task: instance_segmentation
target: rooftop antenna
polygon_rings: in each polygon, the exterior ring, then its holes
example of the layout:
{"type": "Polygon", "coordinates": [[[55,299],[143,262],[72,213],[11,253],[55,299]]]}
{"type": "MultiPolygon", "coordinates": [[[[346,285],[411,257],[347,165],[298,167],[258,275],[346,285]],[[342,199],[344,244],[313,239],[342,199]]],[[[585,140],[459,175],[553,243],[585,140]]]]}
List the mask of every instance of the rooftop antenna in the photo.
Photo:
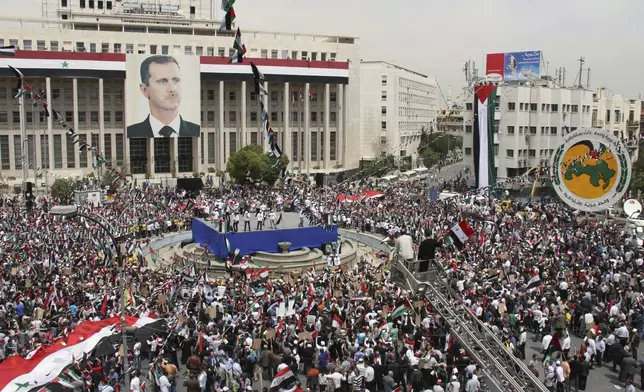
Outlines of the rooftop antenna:
{"type": "Polygon", "coordinates": [[[567,68],[563,67],[562,72],[562,87],[565,87],[566,83],[566,69],[567,68]]]}
{"type": "Polygon", "coordinates": [[[451,85],[448,85],[448,97],[447,101],[448,109],[451,109],[452,105],[451,96],[451,85]]]}
{"type": "Polygon", "coordinates": [[[589,89],[590,89],[591,74],[591,70],[590,66],[587,70],[587,75],[586,88],[589,89]]]}
{"type": "Polygon", "coordinates": [[[583,76],[583,66],[585,62],[585,58],[583,56],[579,58],[579,73],[575,81],[579,80],[578,81],[578,84],[575,86],[578,88],[583,88],[582,78],[583,76]]]}

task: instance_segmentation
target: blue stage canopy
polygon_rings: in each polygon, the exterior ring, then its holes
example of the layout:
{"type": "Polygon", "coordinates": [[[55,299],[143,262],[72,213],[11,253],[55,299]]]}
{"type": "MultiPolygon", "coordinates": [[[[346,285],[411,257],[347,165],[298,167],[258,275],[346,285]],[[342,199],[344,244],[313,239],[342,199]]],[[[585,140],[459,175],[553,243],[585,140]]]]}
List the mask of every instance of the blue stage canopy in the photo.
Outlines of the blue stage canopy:
{"type": "Polygon", "coordinates": [[[218,257],[224,258],[228,256],[227,239],[231,250],[239,249],[242,256],[254,253],[259,251],[273,253],[281,252],[278,246],[278,242],[291,242],[290,250],[296,250],[304,247],[315,248],[336,241],[338,236],[338,229],[337,225],[327,228],[319,226],[279,230],[269,230],[249,232],[228,233],[224,234],[220,233],[211,225],[197,218],[193,218],[192,227],[193,241],[200,244],[218,257]]]}

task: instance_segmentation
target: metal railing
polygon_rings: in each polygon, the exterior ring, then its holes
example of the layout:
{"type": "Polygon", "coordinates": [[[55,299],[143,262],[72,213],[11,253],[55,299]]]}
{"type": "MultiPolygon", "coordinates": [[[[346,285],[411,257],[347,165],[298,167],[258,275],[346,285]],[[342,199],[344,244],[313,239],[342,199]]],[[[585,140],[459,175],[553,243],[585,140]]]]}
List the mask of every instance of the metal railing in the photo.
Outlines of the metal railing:
{"type": "Polygon", "coordinates": [[[416,293],[424,295],[430,302],[432,306],[445,320],[450,329],[450,333],[463,347],[478,365],[486,379],[502,392],[549,392],[545,386],[527,367],[522,361],[517,358],[507,349],[503,345],[493,332],[474,315],[450,286],[450,278],[439,263],[435,260],[394,260],[391,272],[393,281],[402,285],[416,293]],[[424,263],[428,264],[428,272],[415,272],[424,267],[424,263]]]}

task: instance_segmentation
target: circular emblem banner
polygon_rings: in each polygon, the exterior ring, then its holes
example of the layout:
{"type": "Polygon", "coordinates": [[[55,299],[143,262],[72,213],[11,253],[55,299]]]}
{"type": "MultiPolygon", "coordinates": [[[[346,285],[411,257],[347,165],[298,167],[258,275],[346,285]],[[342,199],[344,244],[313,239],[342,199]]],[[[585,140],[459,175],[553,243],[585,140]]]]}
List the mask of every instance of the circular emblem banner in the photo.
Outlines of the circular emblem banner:
{"type": "Polygon", "coordinates": [[[550,166],[553,187],[560,198],[571,207],[581,211],[594,212],[604,210],[611,207],[622,198],[628,187],[631,177],[631,160],[626,148],[619,138],[604,130],[597,128],[582,128],[564,136],[563,144],[556,149],[551,159],[550,166]]]}

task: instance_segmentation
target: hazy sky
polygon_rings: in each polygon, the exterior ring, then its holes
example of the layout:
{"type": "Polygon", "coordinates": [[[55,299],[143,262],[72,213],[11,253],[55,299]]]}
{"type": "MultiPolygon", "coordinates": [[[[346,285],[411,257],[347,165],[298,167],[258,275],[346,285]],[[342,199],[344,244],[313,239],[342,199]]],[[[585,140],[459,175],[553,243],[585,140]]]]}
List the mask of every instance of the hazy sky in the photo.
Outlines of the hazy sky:
{"type": "MultiPolygon", "coordinates": [[[[552,75],[557,67],[566,66],[567,84],[571,84],[578,73],[579,64],[576,60],[582,55],[591,69],[591,88],[606,87],[615,94],[623,94],[630,98],[637,98],[644,90],[644,78],[642,74],[644,59],[641,41],[644,36],[644,0],[541,0],[536,2],[511,0],[393,0],[238,0],[235,4],[238,25],[243,28],[276,31],[346,35],[361,37],[361,58],[368,60],[385,60],[435,77],[445,94],[451,84],[453,99],[458,96],[464,83],[463,64],[469,59],[476,61],[477,69],[484,70],[483,58],[486,53],[529,50],[542,50],[552,75]]],[[[21,8],[5,6],[2,12],[11,14],[22,13],[40,15],[40,0],[21,0],[21,8]]],[[[0,0],[0,4],[9,4],[11,0],[0,0]]],[[[219,4],[221,0],[211,0],[219,4]]]]}

